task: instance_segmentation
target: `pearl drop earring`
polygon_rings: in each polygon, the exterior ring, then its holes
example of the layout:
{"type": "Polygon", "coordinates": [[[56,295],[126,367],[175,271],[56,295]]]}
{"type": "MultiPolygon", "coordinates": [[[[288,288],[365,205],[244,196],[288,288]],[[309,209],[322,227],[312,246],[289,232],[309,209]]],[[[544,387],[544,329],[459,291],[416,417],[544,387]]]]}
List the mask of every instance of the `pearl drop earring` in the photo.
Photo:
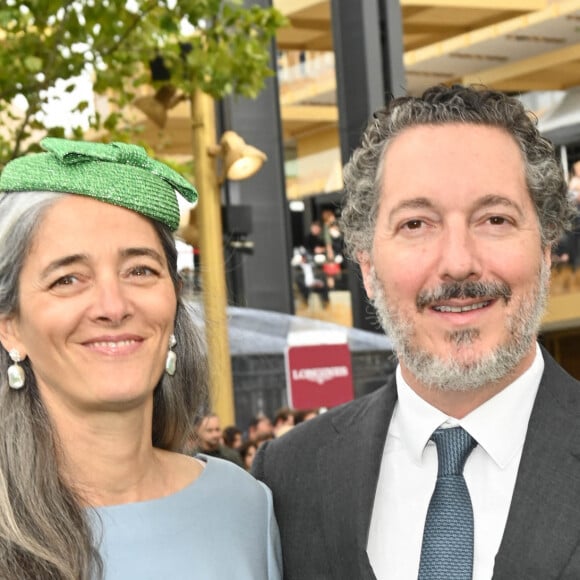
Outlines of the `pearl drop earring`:
{"type": "Polygon", "coordinates": [[[177,343],[176,339],[174,334],[171,334],[169,341],[169,349],[167,355],[165,366],[165,371],[168,375],[173,376],[176,371],[176,364],[177,356],[175,352],[171,350],[177,343]]]}
{"type": "Polygon", "coordinates": [[[9,355],[14,364],[8,368],[8,378],[9,386],[13,389],[19,389],[23,387],[25,383],[25,374],[24,370],[18,363],[23,360],[18,350],[16,349],[12,349],[9,351],[9,355]]]}

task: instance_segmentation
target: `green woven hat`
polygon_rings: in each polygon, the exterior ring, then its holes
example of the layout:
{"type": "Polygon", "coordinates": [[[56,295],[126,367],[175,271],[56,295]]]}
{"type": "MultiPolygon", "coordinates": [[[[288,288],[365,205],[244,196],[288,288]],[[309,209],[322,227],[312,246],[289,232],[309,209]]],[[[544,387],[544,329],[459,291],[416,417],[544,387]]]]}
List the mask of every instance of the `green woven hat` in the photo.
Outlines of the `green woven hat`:
{"type": "Polygon", "coordinates": [[[115,205],[129,209],[165,224],[174,232],[179,226],[180,213],[177,198],[178,193],[191,203],[197,200],[197,192],[191,184],[167,165],[149,157],[142,147],[118,142],[107,144],[52,138],[44,138],[40,145],[48,152],[23,156],[8,163],[0,176],[0,192],[50,191],[85,195],[115,205]]]}

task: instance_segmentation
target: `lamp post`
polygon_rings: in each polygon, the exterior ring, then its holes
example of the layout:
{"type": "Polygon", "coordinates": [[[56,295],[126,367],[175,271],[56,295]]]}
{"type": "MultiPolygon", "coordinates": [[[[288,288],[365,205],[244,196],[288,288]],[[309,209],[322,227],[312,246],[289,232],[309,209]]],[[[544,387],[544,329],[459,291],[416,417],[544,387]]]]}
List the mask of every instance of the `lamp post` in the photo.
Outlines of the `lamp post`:
{"type": "Polygon", "coordinates": [[[192,93],[190,101],[192,126],[192,139],[196,187],[200,193],[198,204],[193,211],[197,211],[199,228],[199,245],[201,253],[201,272],[210,385],[213,411],[219,416],[223,425],[235,425],[235,413],[231,361],[228,335],[227,304],[220,188],[225,179],[241,180],[249,177],[258,171],[266,159],[265,154],[254,147],[246,145],[242,138],[230,130],[224,133],[219,144],[215,145],[216,130],[215,123],[215,107],[213,99],[201,91],[197,90],[192,93]],[[221,172],[218,178],[215,156],[221,157],[221,172]]]}
{"type": "Polygon", "coordinates": [[[227,300],[222,236],[221,199],[215,162],[209,153],[215,143],[215,109],[213,99],[201,91],[197,90],[192,93],[190,103],[191,110],[193,153],[195,168],[195,182],[200,195],[196,211],[199,217],[200,235],[199,243],[202,260],[201,268],[206,335],[208,353],[209,375],[213,411],[219,416],[223,425],[235,425],[235,416],[232,375],[228,333],[227,312],[227,300]]]}

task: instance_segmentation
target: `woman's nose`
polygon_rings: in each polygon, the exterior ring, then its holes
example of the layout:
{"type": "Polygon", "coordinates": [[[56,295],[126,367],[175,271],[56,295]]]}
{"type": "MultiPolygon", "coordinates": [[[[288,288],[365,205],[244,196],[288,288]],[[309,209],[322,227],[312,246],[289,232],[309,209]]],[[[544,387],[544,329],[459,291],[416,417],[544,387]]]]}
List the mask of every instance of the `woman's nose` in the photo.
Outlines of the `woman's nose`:
{"type": "Polygon", "coordinates": [[[95,285],[95,295],[93,309],[93,315],[96,319],[116,324],[118,324],[131,315],[132,310],[129,292],[129,288],[124,287],[121,281],[116,277],[111,276],[97,281],[95,285]]]}

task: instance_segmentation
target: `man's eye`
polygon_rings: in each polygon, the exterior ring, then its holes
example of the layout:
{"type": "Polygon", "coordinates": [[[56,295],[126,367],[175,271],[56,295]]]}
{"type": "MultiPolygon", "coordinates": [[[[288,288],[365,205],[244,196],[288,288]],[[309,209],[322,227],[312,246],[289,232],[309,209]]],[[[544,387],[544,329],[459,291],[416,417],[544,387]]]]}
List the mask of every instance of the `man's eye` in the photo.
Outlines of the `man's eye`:
{"type": "Polygon", "coordinates": [[[414,230],[419,229],[423,226],[423,221],[421,220],[411,220],[402,225],[404,229],[414,230]]]}
{"type": "Polygon", "coordinates": [[[506,218],[499,216],[494,216],[488,219],[492,225],[503,225],[507,223],[507,222],[506,218]]]}

